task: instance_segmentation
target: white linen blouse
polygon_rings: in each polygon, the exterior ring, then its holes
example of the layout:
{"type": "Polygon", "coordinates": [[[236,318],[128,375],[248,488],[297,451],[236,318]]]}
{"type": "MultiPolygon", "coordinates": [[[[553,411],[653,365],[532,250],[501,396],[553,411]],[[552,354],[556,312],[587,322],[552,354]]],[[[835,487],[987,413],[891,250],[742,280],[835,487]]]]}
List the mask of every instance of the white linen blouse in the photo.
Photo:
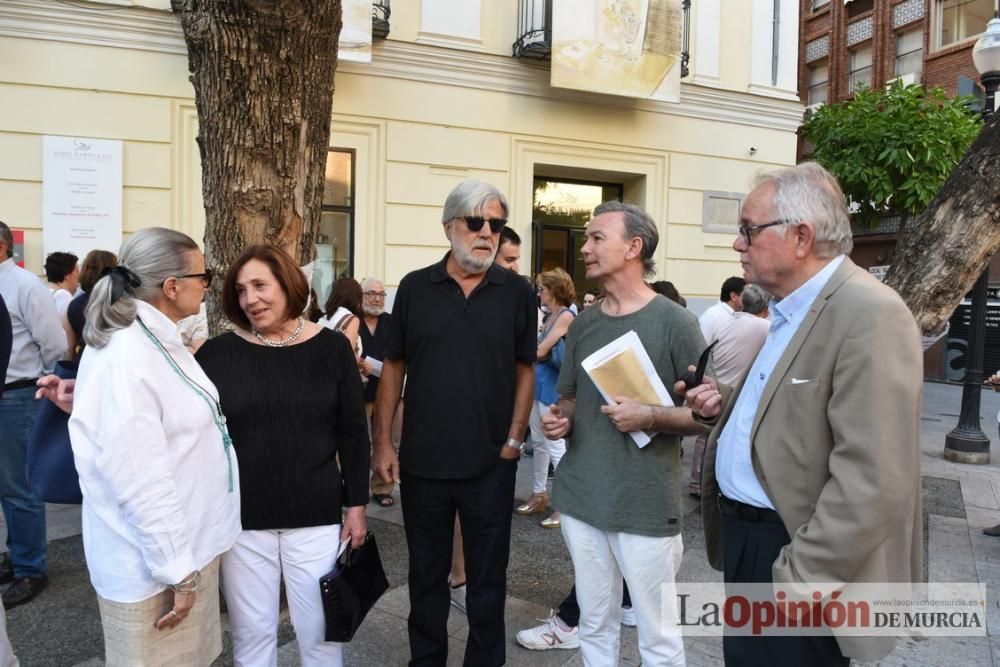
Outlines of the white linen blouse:
{"type": "Polygon", "coordinates": [[[82,519],[84,549],[93,587],[102,598],[127,604],[150,598],[231,548],[241,530],[238,468],[234,449],[229,447],[229,461],[213,414],[218,404],[218,391],[182,343],[173,322],[149,304],[137,302],[138,315],[186,375],[212,397],[211,404],[190,387],[137,322],[112,334],[109,344],[99,349],[87,345],[79,368],[69,429],[83,496],[82,519]]]}

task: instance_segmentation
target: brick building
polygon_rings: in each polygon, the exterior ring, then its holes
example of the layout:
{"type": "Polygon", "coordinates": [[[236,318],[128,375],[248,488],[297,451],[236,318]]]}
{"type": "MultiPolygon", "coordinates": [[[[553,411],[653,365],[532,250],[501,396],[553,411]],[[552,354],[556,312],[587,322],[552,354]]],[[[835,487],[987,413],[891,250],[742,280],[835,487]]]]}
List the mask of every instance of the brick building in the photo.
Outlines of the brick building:
{"type": "Polygon", "coordinates": [[[994,0],[812,0],[801,0],[800,60],[799,87],[801,98],[808,105],[848,98],[860,82],[871,87],[884,85],[897,77],[903,77],[905,82],[919,82],[929,86],[939,86],[951,95],[957,94],[960,77],[974,81],[978,79],[971,57],[971,49],[994,12],[994,0]]]}
{"type": "MultiPolygon", "coordinates": [[[[971,94],[979,79],[970,52],[994,11],[994,0],[800,0],[799,94],[807,107],[849,98],[859,84],[879,88],[900,77],[907,83],[921,83],[928,87],[941,87],[948,95],[971,94]]],[[[968,305],[962,305],[952,319],[952,334],[928,351],[925,357],[925,375],[931,379],[960,380],[964,372],[965,332],[964,316],[968,305]]],[[[890,264],[896,241],[896,222],[888,221],[875,229],[856,229],[853,258],[860,266],[869,267],[890,264]]],[[[986,367],[990,373],[1000,367],[991,365],[1000,363],[1000,326],[987,326],[986,367]]],[[[995,256],[991,265],[991,281],[1000,280],[1000,262],[995,256]]]]}

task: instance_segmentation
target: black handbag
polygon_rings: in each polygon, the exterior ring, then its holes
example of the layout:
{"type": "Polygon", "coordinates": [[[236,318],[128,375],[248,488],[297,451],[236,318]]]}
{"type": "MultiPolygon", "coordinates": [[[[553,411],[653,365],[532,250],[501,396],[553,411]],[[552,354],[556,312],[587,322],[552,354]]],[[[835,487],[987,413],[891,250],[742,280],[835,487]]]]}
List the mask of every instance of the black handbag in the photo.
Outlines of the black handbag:
{"type": "Polygon", "coordinates": [[[367,614],[381,595],[388,589],[388,583],[380,557],[374,535],[369,532],[361,546],[355,549],[349,547],[338,558],[332,571],[320,578],[319,582],[325,617],[325,641],[347,642],[351,640],[367,614]]]}
{"type": "MultiPolygon", "coordinates": [[[[44,502],[64,504],[82,504],[82,495],[68,431],[68,415],[48,400],[42,400],[39,406],[36,420],[27,444],[27,474],[34,494],[44,502]]],[[[76,378],[77,362],[60,362],[55,365],[54,373],[63,380],[76,378]]]]}

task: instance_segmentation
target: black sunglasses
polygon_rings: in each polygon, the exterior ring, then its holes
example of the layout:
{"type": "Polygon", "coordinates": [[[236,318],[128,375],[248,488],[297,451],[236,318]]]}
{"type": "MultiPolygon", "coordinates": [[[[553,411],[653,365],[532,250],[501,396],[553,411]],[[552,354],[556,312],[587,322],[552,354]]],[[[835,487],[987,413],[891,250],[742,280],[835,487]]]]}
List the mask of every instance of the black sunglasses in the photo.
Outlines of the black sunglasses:
{"type": "Polygon", "coordinates": [[[479,216],[457,216],[458,219],[464,220],[469,230],[473,232],[477,232],[481,230],[484,224],[488,222],[490,229],[493,234],[499,233],[507,223],[507,219],[501,218],[486,218],[479,216]]]}
{"type": "MultiPolygon", "coordinates": [[[[205,287],[207,287],[211,285],[214,275],[212,269],[206,269],[204,273],[187,274],[174,277],[178,279],[193,278],[200,278],[202,281],[205,287]]],[[[159,285],[162,286],[164,282],[159,285]]]]}

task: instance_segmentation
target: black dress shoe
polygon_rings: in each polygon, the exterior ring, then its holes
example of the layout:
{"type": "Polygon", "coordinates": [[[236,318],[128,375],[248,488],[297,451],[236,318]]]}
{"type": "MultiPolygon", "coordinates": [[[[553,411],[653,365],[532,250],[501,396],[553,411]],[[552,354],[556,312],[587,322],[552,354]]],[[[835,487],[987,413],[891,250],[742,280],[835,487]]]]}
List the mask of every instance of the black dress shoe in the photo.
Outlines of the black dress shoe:
{"type": "Polygon", "coordinates": [[[10,559],[9,554],[4,554],[2,560],[0,560],[0,585],[10,583],[14,578],[14,571],[12,562],[10,559]]]}
{"type": "Polygon", "coordinates": [[[991,536],[1000,536],[1000,524],[983,529],[984,534],[991,536]]]}
{"type": "Polygon", "coordinates": [[[47,576],[43,576],[37,577],[22,577],[16,578],[6,590],[2,593],[2,600],[4,607],[8,610],[18,605],[26,603],[36,597],[47,585],[47,576]]]}

